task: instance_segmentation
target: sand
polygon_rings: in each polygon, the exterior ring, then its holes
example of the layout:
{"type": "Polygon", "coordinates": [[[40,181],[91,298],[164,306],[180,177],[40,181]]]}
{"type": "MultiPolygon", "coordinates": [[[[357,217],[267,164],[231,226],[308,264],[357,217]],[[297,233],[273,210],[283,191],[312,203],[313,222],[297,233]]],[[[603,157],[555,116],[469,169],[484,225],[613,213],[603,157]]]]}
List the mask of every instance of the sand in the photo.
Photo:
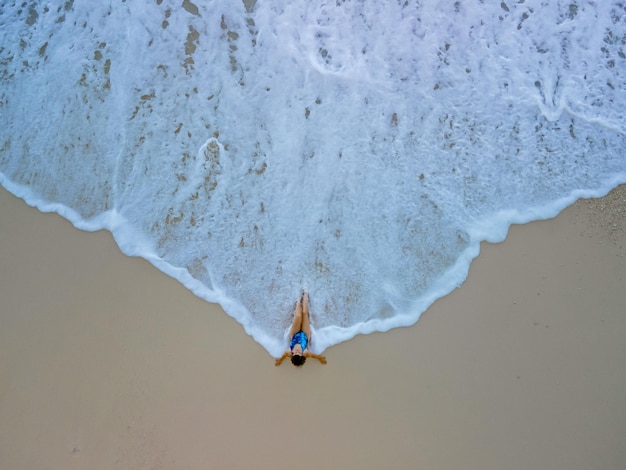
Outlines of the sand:
{"type": "Polygon", "coordinates": [[[484,246],[464,285],[432,306],[415,326],[355,338],[327,350],[328,365],[309,362],[300,370],[287,363],[276,369],[272,358],[217,306],[206,303],[141,259],[122,256],[108,232],[83,233],[55,214],[43,214],[0,189],[0,470],[9,469],[379,469],[626,469],[626,191],[623,187],[598,201],[580,201],[552,220],[512,227],[505,243],[484,246]]]}

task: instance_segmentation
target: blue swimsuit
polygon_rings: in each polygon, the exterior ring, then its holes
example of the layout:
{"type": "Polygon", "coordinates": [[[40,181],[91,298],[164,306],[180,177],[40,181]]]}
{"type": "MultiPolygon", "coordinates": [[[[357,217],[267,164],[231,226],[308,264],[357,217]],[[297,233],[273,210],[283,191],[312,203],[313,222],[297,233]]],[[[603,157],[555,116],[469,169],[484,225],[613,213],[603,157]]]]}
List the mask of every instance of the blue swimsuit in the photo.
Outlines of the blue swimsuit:
{"type": "Polygon", "coordinates": [[[299,331],[293,335],[290,345],[290,349],[293,353],[293,348],[294,348],[296,344],[300,344],[302,348],[303,353],[307,347],[308,343],[308,339],[307,335],[303,331],[299,331]]]}

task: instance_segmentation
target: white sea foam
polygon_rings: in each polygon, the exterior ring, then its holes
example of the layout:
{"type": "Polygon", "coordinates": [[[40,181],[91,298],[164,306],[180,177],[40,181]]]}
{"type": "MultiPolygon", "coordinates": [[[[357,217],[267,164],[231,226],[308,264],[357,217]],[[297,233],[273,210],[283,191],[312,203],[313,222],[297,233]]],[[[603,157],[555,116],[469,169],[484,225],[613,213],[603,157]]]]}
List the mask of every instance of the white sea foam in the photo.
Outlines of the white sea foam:
{"type": "Polygon", "coordinates": [[[42,210],[59,212],[82,230],[110,229],[125,254],[142,256],[208,301],[220,303],[271,354],[281,353],[295,300],[302,288],[309,289],[315,334],[312,348],[317,351],[360,334],[413,324],[425,309],[462,283],[482,240],[503,241],[510,224],[551,217],[579,197],[601,196],[626,179],[626,11],[618,1],[486,2],[357,1],[185,2],[163,0],[126,2],[70,0],[61,5],[56,2],[3,3],[0,7],[0,184],[42,210]]]}

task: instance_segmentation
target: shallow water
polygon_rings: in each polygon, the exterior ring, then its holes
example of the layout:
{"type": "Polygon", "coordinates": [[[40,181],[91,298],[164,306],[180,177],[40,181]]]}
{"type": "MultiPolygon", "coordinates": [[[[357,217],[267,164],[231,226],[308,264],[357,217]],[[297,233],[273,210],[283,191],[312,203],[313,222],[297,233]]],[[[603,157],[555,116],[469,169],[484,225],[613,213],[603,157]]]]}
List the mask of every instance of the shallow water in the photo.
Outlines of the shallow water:
{"type": "Polygon", "coordinates": [[[313,349],[318,351],[358,334],[413,324],[430,304],[462,283],[482,240],[503,241],[510,224],[551,217],[580,196],[600,196],[626,179],[626,10],[619,2],[467,2],[436,5],[425,2],[197,2],[93,2],[70,0],[60,6],[55,2],[3,2],[0,6],[0,183],[42,210],[59,212],[82,230],[110,229],[124,253],[144,257],[207,300],[217,302],[273,355],[282,352],[293,305],[302,288],[309,289],[314,330],[313,349]]]}

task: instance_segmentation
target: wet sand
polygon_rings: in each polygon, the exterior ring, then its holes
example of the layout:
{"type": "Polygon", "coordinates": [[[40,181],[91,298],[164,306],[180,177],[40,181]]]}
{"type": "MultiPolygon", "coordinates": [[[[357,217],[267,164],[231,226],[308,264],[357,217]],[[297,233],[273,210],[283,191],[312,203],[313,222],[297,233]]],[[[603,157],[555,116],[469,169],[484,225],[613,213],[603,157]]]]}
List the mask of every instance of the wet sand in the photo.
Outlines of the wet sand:
{"type": "Polygon", "coordinates": [[[108,232],[84,233],[55,214],[42,214],[0,188],[0,469],[320,469],[416,469],[556,469],[623,468],[626,461],[626,194],[624,186],[601,200],[580,201],[552,220],[512,227],[505,243],[484,246],[463,286],[431,307],[414,326],[356,338],[327,350],[328,365],[309,362],[300,370],[287,363],[276,369],[272,358],[217,306],[205,303],[145,261],[121,255],[108,232]]]}

